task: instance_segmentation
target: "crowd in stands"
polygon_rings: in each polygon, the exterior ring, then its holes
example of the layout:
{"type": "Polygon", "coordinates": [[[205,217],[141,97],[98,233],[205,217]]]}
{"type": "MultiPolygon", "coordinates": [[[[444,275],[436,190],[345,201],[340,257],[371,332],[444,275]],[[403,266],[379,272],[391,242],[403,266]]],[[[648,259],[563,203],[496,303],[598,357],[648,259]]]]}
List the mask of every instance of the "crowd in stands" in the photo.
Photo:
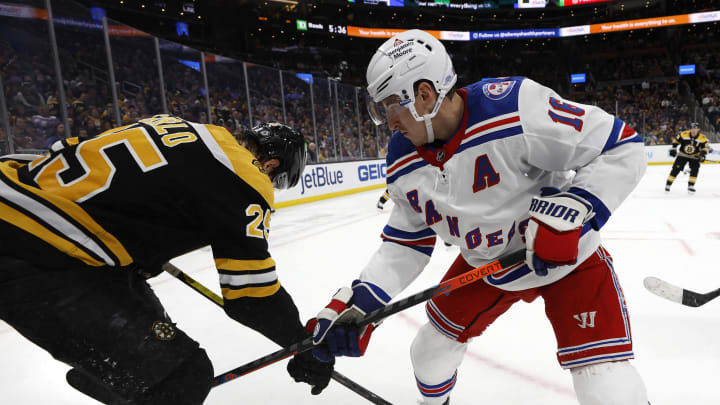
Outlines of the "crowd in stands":
{"type": "Polygon", "coordinates": [[[697,74],[687,80],[696,96],[696,100],[700,105],[710,124],[714,126],[716,129],[720,129],[720,36],[714,30],[706,30],[693,36],[683,49],[683,58],[689,64],[695,64],[697,74]],[[700,44],[708,44],[706,47],[700,44]]]}
{"type": "MultiPolygon", "coordinates": [[[[162,96],[166,101],[168,112],[192,121],[222,125],[235,134],[262,121],[280,121],[300,130],[311,144],[311,161],[318,162],[384,157],[390,137],[387,127],[376,128],[367,118],[364,92],[358,83],[350,84],[316,75],[310,84],[287,69],[281,73],[276,69],[247,63],[247,86],[243,64],[237,61],[207,62],[208,90],[198,69],[200,53],[162,41],[162,68],[166,93],[162,95],[152,41],[145,37],[113,38],[111,42],[120,116],[118,124],[107,73],[104,44],[101,36],[60,26],[56,28],[59,45],[62,49],[60,61],[67,107],[67,132],[72,136],[85,137],[162,112],[162,96]]],[[[469,43],[453,48],[460,86],[487,77],[525,75],[555,89],[562,95],[578,102],[597,105],[624,120],[644,136],[646,144],[668,144],[673,136],[698,118],[697,102],[700,116],[708,119],[712,132],[720,126],[720,46],[705,34],[693,43],[702,45],[683,48],[682,54],[673,54],[661,34],[639,39],[623,34],[609,41],[579,42],[574,49],[559,54],[555,52],[566,45],[550,40],[537,41],[534,46],[510,41],[506,45],[469,43]],[[686,83],[677,76],[676,67],[679,62],[697,63],[699,73],[686,83]],[[568,75],[577,71],[587,72],[588,82],[582,85],[570,85],[568,75]],[[484,63],[472,63],[480,55],[484,63]]],[[[47,39],[41,29],[33,30],[32,24],[45,24],[3,18],[0,30],[0,66],[9,116],[9,125],[15,150],[21,152],[40,152],[67,133],[60,109],[56,78],[47,39]]],[[[8,135],[0,124],[0,152],[8,152],[8,135]]]]}
{"type": "MultiPolygon", "coordinates": [[[[283,72],[283,86],[281,90],[277,70],[251,64],[247,65],[250,101],[249,109],[242,62],[225,61],[220,63],[207,63],[211,121],[237,133],[260,122],[280,121],[300,130],[317,151],[317,161],[348,160],[384,156],[389,136],[389,131],[377,131],[366,117],[364,104],[356,107],[355,86],[337,83],[338,102],[334,100],[335,81],[328,90],[328,80],[315,77],[312,98],[308,83],[287,72],[283,72]]],[[[0,38],[0,65],[15,150],[22,152],[41,152],[63,136],[65,130],[59,105],[55,76],[46,39],[31,35],[22,29],[6,26],[0,38]]],[[[117,125],[106,68],[104,45],[101,41],[90,41],[80,33],[58,27],[57,35],[62,41],[61,69],[63,73],[70,136],[92,136],[117,125]]],[[[118,38],[111,41],[121,124],[127,124],[163,112],[157,69],[152,42],[146,38],[118,38]]],[[[209,123],[207,102],[201,72],[184,62],[194,62],[199,65],[200,53],[168,44],[162,52],[163,72],[168,113],[196,122],[209,123]]],[[[7,137],[3,132],[0,147],[7,153],[7,137]]],[[[364,97],[361,93],[357,99],[364,102],[364,97]]]]}

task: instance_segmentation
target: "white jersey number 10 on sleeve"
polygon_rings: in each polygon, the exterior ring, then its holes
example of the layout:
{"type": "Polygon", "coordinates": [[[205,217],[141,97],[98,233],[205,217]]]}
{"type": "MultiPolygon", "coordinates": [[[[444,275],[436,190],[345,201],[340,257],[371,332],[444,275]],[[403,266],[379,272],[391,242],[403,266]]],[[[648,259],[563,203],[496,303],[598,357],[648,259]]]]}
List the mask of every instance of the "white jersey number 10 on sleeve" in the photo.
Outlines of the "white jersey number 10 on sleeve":
{"type": "Polygon", "coordinates": [[[583,117],[586,110],[553,97],[549,97],[549,103],[551,107],[548,111],[550,118],[555,122],[564,124],[573,127],[576,131],[581,132],[583,125],[583,120],[575,117],[583,117]],[[552,110],[556,110],[562,112],[562,114],[557,113],[552,110]],[[567,114],[573,116],[568,118],[567,114]]]}

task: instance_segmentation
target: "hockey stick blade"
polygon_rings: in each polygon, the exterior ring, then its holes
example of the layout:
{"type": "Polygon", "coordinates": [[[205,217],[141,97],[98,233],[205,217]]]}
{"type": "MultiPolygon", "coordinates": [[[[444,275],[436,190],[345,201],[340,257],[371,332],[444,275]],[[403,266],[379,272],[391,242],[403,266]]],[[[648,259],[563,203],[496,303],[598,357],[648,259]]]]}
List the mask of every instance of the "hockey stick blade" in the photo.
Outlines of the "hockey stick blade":
{"type": "MultiPolygon", "coordinates": [[[[526,250],[522,249],[509,254],[496,260],[447,280],[435,286],[388,305],[372,312],[357,322],[360,327],[373,323],[425,301],[435,296],[448,293],[454,290],[477,281],[491,274],[499,272],[525,260],[526,250]]],[[[311,349],[314,345],[311,336],[286,348],[277,351],[217,376],[213,381],[213,386],[217,386],[296,354],[311,349]]]]}
{"type": "Polygon", "coordinates": [[[332,378],[337,382],[368,400],[374,404],[381,405],[392,405],[392,404],[371,391],[370,391],[356,383],[342,374],[334,370],[332,378]]]}
{"type": "Polygon", "coordinates": [[[720,295],[720,289],[719,289],[703,294],[691,291],[671,284],[665,281],[655,277],[646,277],[643,282],[646,289],[654,294],[666,299],[679,303],[686,306],[694,307],[698,307],[703,305],[720,295]]]}

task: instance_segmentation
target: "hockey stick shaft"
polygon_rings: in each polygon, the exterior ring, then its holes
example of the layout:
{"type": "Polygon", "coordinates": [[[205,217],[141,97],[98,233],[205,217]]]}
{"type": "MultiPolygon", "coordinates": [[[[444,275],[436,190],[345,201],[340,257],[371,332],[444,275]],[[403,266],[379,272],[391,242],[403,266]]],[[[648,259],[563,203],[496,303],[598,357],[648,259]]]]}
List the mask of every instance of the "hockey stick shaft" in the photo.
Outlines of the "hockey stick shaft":
{"type": "Polygon", "coordinates": [[[720,295],[720,289],[717,289],[704,294],[681,288],[655,277],[646,277],[644,280],[644,285],[647,290],[663,298],[691,307],[698,307],[703,305],[720,295]]]}
{"type": "MultiPolygon", "coordinates": [[[[223,308],[224,299],[185,273],[176,266],[168,262],[162,266],[163,270],[167,272],[205,297],[209,300],[223,308]]],[[[373,392],[365,388],[337,371],[333,370],[332,379],[339,383],[373,403],[379,405],[393,405],[385,400],[373,392]]]]}
{"type": "Polygon", "coordinates": [[[201,283],[197,281],[172,264],[168,262],[162,266],[162,269],[176,278],[185,284],[189,286],[214,303],[222,307],[224,306],[224,299],[207,288],[201,283]]]}
{"type": "MultiPolygon", "coordinates": [[[[525,260],[525,250],[523,249],[509,254],[489,263],[447,280],[435,286],[388,305],[372,312],[358,322],[357,326],[363,326],[378,321],[398,312],[402,311],[422,302],[426,301],[435,296],[448,293],[454,290],[477,281],[489,275],[502,271],[517,263],[525,260]]],[[[222,384],[296,354],[310,349],[314,346],[312,337],[307,338],[288,347],[267,355],[215,377],[212,385],[216,386],[222,384]]]]}

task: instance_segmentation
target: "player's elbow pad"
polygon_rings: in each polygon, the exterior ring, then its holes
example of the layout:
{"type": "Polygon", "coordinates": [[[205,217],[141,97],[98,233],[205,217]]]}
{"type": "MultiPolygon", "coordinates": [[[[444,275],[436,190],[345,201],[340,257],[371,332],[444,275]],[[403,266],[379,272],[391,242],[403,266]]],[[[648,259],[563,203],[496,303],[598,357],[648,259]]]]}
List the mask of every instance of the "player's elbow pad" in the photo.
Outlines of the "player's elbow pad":
{"type": "Polygon", "coordinates": [[[299,318],[298,310],[289,294],[281,287],[276,293],[270,296],[261,298],[251,297],[244,297],[232,300],[225,300],[224,309],[229,316],[238,322],[257,331],[282,346],[286,347],[305,337],[304,328],[299,318]]]}

